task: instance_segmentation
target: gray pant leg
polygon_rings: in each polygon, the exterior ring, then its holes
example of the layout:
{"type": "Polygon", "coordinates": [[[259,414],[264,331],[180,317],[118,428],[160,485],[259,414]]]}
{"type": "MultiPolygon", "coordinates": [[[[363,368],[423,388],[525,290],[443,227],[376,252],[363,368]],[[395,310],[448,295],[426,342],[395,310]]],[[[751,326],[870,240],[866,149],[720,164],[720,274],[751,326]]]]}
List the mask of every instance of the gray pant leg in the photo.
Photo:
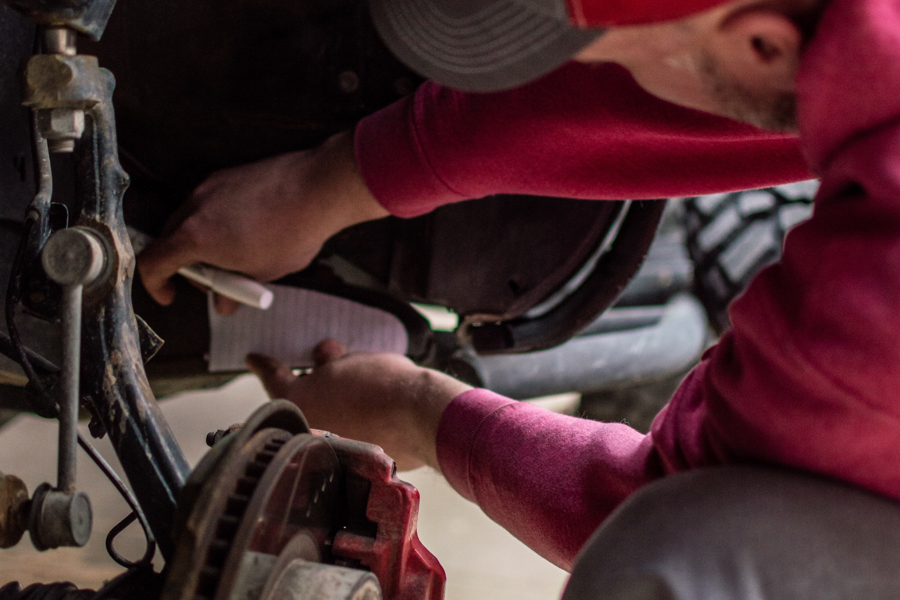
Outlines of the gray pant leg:
{"type": "Polygon", "coordinates": [[[562,600],[900,600],[900,504],[836,482],[798,472],[748,467],[727,467],[701,470],[665,478],[637,492],[604,523],[581,551],[562,600]]]}

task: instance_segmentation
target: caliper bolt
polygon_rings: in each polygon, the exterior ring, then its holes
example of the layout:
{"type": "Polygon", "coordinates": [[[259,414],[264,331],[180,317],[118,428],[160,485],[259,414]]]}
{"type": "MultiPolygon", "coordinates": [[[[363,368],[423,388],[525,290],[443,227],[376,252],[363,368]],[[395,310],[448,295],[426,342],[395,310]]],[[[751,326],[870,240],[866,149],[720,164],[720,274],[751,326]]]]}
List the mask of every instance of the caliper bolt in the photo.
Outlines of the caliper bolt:
{"type": "Polygon", "coordinates": [[[221,440],[230,434],[243,428],[244,424],[242,423],[237,423],[224,430],[220,429],[214,432],[207,433],[206,442],[209,447],[212,447],[221,440]]]}

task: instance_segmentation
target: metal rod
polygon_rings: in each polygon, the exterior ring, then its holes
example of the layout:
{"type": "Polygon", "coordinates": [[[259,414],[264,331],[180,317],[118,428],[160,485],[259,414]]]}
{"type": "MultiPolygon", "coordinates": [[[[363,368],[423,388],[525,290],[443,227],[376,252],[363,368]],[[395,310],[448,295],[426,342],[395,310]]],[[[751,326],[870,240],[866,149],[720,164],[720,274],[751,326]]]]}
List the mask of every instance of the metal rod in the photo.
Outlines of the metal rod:
{"type": "Polygon", "coordinates": [[[79,401],[80,379],[82,297],[83,285],[68,285],[63,287],[62,338],[62,366],[59,384],[59,418],[58,491],[74,491],[76,476],[77,424],[79,401]]]}
{"type": "Polygon", "coordinates": [[[38,190],[27,211],[26,218],[38,221],[45,215],[51,203],[53,191],[53,180],[48,146],[46,140],[41,136],[38,124],[36,111],[32,111],[31,120],[32,139],[34,151],[35,173],[38,186],[38,190]]]}

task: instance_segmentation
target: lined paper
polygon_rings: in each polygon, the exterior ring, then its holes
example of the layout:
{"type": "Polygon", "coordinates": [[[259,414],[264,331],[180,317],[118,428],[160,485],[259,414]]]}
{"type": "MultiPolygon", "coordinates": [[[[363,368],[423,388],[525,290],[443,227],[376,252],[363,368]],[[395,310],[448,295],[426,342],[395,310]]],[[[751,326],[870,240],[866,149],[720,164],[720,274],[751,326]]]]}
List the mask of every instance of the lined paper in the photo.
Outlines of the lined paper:
{"type": "Polygon", "coordinates": [[[401,321],[391,313],[343,298],[315,291],[286,286],[269,285],[275,296],[270,310],[263,311],[241,305],[234,315],[226,317],[215,312],[210,295],[208,310],[211,334],[209,364],[209,372],[246,370],[244,357],[251,352],[267,354],[293,367],[312,367],[312,350],[322,339],[331,338],[342,343],[349,352],[389,352],[405,354],[408,349],[408,335],[401,321]]]}

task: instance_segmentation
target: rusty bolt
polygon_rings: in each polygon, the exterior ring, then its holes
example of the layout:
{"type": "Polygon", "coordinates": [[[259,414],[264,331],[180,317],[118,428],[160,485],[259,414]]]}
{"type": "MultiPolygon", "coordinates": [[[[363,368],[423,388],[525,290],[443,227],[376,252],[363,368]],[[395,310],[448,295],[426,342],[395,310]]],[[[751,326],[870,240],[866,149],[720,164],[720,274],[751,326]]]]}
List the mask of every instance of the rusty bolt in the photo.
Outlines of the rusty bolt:
{"type": "Polygon", "coordinates": [[[358,75],[353,71],[349,70],[341,72],[338,76],[338,88],[344,93],[354,93],[360,88],[360,80],[358,75]]]}
{"type": "Polygon", "coordinates": [[[59,90],[65,88],[74,80],[76,73],[76,68],[70,58],[62,55],[36,55],[30,60],[26,68],[26,79],[29,87],[36,90],[43,89],[59,90]]]}
{"type": "Polygon", "coordinates": [[[69,56],[74,56],[77,54],[76,43],[76,32],[71,29],[60,27],[53,27],[45,29],[44,38],[47,53],[69,56]]]}
{"type": "Polygon", "coordinates": [[[222,439],[234,432],[238,431],[244,427],[244,423],[237,423],[239,424],[234,424],[225,430],[217,430],[217,431],[208,433],[206,437],[206,442],[209,447],[212,447],[222,439]]]}
{"type": "Polygon", "coordinates": [[[27,528],[29,505],[27,486],[18,477],[0,474],[0,548],[9,548],[16,545],[20,540],[27,528]]]}
{"type": "Polygon", "coordinates": [[[206,443],[208,447],[213,447],[219,441],[227,435],[227,431],[219,429],[214,432],[209,432],[206,437],[206,443]]]}
{"type": "Polygon", "coordinates": [[[50,150],[54,152],[70,152],[74,150],[75,141],[81,137],[84,131],[85,123],[85,115],[83,110],[70,108],[53,108],[38,111],[38,124],[41,135],[50,143],[50,150]]]}

